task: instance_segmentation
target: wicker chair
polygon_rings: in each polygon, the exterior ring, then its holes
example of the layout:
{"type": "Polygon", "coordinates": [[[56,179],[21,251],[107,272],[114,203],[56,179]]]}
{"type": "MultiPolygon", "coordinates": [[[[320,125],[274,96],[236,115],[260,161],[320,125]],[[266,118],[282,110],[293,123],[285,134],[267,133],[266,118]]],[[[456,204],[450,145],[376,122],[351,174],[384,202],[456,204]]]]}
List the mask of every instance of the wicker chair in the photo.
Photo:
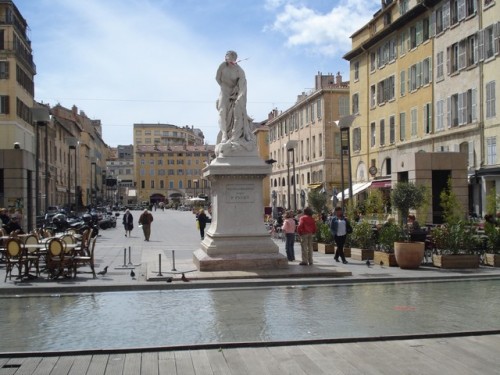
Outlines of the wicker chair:
{"type": "Polygon", "coordinates": [[[95,237],[91,240],[91,244],[88,255],[75,255],[73,258],[73,276],[76,277],[77,269],[79,267],[86,266],[86,265],[90,266],[92,272],[93,278],[96,278],[95,268],[94,261],[94,253],[97,237],[95,237]]]}
{"type": "Polygon", "coordinates": [[[6,243],[6,250],[5,254],[6,260],[6,271],[4,283],[5,281],[6,283],[8,275],[11,281],[12,271],[16,266],[19,269],[18,278],[22,278],[22,273],[23,265],[27,264],[23,257],[23,252],[22,245],[21,241],[17,238],[9,238],[6,243]]]}
{"type": "Polygon", "coordinates": [[[27,263],[28,269],[28,274],[30,269],[34,266],[36,271],[36,276],[40,275],[39,265],[40,257],[39,252],[39,248],[35,246],[29,246],[32,245],[39,245],[38,237],[34,234],[31,234],[24,238],[24,245],[26,250],[25,253],[25,259],[27,263]]]}
{"type": "Polygon", "coordinates": [[[48,244],[47,255],[46,264],[47,262],[48,278],[51,279],[56,279],[60,276],[64,275],[64,268],[72,269],[72,260],[71,256],[67,256],[65,252],[66,248],[65,244],[66,243],[57,238],[55,238],[50,240],[48,244]]]}

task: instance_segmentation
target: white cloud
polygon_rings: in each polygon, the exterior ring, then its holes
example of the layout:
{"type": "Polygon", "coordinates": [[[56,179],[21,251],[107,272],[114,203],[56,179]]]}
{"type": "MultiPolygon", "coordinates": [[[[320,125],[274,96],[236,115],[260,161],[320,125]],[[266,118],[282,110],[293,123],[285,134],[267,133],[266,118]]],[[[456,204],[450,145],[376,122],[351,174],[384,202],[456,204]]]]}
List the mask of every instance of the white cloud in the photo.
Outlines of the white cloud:
{"type": "Polygon", "coordinates": [[[288,1],[276,16],[275,20],[270,29],[285,35],[287,47],[302,47],[311,52],[328,56],[338,56],[348,51],[351,46],[350,36],[370,20],[374,12],[380,5],[369,0],[342,0],[327,13],[321,13],[305,5],[297,5],[295,1],[288,1]]]}

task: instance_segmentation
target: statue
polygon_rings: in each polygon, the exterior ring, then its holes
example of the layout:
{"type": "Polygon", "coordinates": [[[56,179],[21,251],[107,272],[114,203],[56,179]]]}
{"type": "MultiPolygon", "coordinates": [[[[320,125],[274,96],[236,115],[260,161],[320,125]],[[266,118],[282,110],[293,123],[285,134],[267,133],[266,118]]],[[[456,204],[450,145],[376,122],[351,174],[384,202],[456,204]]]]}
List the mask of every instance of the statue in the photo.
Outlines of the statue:
{"type": "Polygon", "coordinates": [[[216,80],[220,86],[220,93],[216,105],[219,115],[219,122],[220,132],[218,136],[216,150],[217,155],[241,150],[252,151],[256,148],[255,136],[252,132],[251,127],[252,119],[248,117],[246,108],[247,98],[247,84],[245,74],[242,68],[238,65],[236,52],[232,51],[228,51],[225,56],[225,60],[219,67],[216,74],[216,80]]]}

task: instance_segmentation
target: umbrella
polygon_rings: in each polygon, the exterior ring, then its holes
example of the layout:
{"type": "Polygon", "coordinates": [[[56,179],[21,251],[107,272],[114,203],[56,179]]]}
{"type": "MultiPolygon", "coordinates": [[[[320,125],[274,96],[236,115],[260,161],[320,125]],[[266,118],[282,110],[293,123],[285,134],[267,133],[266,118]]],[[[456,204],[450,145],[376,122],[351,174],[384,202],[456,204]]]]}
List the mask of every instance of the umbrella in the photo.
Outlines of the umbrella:
{"type": "Polygon", "coordinates": [[[189,198],[188,201],[193,202],[198,202],[205,201],[205,199],[204,198],[194,197],[193,198],[189,198]]]}

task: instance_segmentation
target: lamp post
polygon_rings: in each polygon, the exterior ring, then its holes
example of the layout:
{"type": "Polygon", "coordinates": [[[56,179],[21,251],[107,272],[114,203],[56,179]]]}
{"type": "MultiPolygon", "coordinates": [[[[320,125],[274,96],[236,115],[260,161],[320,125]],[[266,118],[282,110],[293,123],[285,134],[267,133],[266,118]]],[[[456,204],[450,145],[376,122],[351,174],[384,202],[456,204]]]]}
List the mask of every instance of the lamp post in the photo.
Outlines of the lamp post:
{"type": "Polygon", "coordinates": [[[32,119],[35,125],[36,139],[36,146],[35,176],[36,204],[36,216],[41,215],[41,204],[40,200],[41,196],[40,187],[40,146],[39,127],[45,127],[45,191],[46,197],[45,210],[47,207],[48,197],[47,193],[48,187],[48,153],[47,155],[48,147],[48,143],[47,130],[50,119],[49,107],[42,105],[36,107],[32,108],[32,119]]]}
{"type": "Polygon", "coordinates": [[[342,204],[342,208],[345,213],[345,211],[344,172],[344,155],[346,155],[348,159],[348,171],[349,193],[349,197],[352,203],[353,196],[352,181],[352,172],[350,148],[350,128],[357,115],[349,115],[341,118],[334,123],[340,128],[341,144],[341,166],[342,204]]]}
{"type": "Polygon", "coordinates": [[[295,163],[295,149],[298,145],[298,141],[294,140],[289,140],[291,141],[286,142],[285,146],[287,151],[288,167],[288,209],[290,209],[290,174],[289,169],[290,165],[289,161],[289,157],[290,151],[292,154],[292,170],[293,176],[292,174],[293,180],[293,207],[295,212],[297,211],[296,190],[296,186],[295,163]]]}
{"type": "Polygon", "coordinates": [[[96,193],[97,195],[96,188],[96,168],[97,158],[93,157],[91,157],[91,178],[90,182],[91,190],[91,205],[95,205],[96,193]]]}
{"type": "Polygon", "coordinates": [[[74,170],[74,186],[75,210],[78,211],[77,194],[77,147],[80,143],[76,137],[66,137],[66,141],[68,142],[68,150],[69,148],[68,155],[68,205],[70,210],[71,208],[71,154],[71,150],[74,150],[74,154],[75,154],[73,166],[74,170]]]}

